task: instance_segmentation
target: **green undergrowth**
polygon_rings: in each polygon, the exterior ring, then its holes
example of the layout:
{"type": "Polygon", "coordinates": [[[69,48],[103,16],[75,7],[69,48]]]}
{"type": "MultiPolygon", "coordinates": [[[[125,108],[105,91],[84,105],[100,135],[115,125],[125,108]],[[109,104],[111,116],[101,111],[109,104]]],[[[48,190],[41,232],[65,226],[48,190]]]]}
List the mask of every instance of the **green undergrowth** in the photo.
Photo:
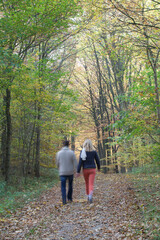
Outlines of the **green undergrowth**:
{"type": "Polygon", "coordinates": [[[132,173],[135,174],[147,174],[145,175],[152,174],[150,175],[155,174],[160,174],[160,162],[159,164],[157,163],[155,164],[147,164],[143,166],[135,168],[132,169],[132,173]]]}
{"type": "Polygon", "coordinates": [[[136,195],[139,201],[139,204],[142,215],[142,225],[146,234],[147,239],[159,240],[160,238],[160,169],[157,165],[157,167],[153,166],[145,166],[145,167],[137,169],[134,170],[132,174],[129,174],[134,184],[134,187],[136,195]]]}
{"type": "Polygon", "coordinates": [[[20,208],[22,207],[29,202],[34,200],[40,196],[43,192],[53,187],[56,182],[57,184],[58,178],[58,173],[56,169],[42,169],[41,171],[41,175],[39,178],[31,177],[31,176],[26,178],[26,179],[15,176],[10,177],[10,181],[7,185],[4,180],[0,179],[0,203],[1,201],[0,208],[0,216],[3,217],[8,217],[18,209],[16,208],[20,208]]]}

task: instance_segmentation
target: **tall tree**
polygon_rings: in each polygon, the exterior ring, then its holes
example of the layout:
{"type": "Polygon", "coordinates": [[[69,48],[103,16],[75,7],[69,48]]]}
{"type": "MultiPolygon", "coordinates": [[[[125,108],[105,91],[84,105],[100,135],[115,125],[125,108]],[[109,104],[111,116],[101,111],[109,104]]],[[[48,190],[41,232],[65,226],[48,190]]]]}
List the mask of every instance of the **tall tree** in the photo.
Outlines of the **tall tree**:
{"type": "Polygon", "coordinates": [[[152,0],[148,1],[133,1],[131,5],[128,1],[118,1],[110,0],[109,2],[111,3],[113,8],[117,10],[120,13],[118,19],[120,21],[127,26],[129,26],[127,31],[132,33],[130,39],[139,49],[145,53],[148,63],[153,71],[154,81],[155,87],[157,116],[158,123],[160,124],[160,98],[157,74],[160,50],[160,35],[159,31],[160,27],[159,21],[160,19],[159,10],[160,2],[152,0]]]}
{"type": "Polygon", "coordinates": [[[0,83],[3,88],[5,92],[4,97],[5,110],[4,123],[7,127],[4,127],[2,137],[3,137],[2,141],[4,144],[3,151],[5,148],[5,152],[3,155],[2,153],[5,170],[4,168],[6,182],[8,181],[9,173],[10,153],[11,143],[11,116],[10,112],[11,92],[11,86],[13,82],[15,73],[20,64],[24,59],[29,49],[40,44],[40,43],[54,35],[54,36],[59,34],[67,31],[73,21],[71,20],[71,16],[73,17],[78,13],[78,8],[76,4],[73,0],[67,1],[60,1],[56,2],[47,0],[45,1],[27,1],[20,1],[18,2],[14,0],[6,1],[1,0],[0,10],[2,14],[1,20],[1,51],[2,55],[8,56],[4,59],[2,59],[2,69],[1,67],[2,78],[0,83]]]}

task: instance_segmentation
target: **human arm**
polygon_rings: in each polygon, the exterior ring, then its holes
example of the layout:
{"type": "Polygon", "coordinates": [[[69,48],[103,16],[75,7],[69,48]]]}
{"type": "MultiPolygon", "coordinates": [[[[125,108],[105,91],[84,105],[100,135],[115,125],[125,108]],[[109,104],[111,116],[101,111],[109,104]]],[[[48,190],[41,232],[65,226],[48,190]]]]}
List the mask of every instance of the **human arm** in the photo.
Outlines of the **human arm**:
{"type": "Polygon", "coordinates": [[[98,170],[99,172],[100,170],[100,160],[98,155],[96,151],[95,153],[95,158],[98,170]]]}
{"type": "Polygon", "coordinates": [[[79,162],[77,168],[77,173],[80,173],[82,165],[82,159],[83,158],[79,157],[79,162]]]}

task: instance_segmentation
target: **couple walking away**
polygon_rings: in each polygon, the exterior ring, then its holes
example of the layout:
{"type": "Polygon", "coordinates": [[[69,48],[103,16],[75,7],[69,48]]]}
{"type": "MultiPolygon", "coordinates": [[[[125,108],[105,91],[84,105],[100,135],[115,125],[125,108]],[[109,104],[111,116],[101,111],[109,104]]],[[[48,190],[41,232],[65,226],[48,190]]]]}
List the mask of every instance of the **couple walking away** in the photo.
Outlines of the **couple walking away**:
{"type": "Polygon", "coordinates": [[[96,172],[96,164],[99,172],[100,170],[100,161],[97,153],[94,148],[90,139],[88,139],[84,142],[82,151],[81,151],[78,165],[77,162],[76,157],[73,151],[69,149],[69,141],[64,141],[63,145],[64,145],[62,149],[56,154],[56,163],[59,170],[59,173],[61,184],[62,200],[63,204],[67,204],[67,200],[72,203],[73,187],[73,178],[75,170],[77,169],[76,177],[77,175],[77,178],[80,174],[81,168],[83,168],[83,174],[85,182],[86,192],[89,203],[92,203],[93,199],[92,197],[93,195],[94,183],[96,172]],[[68,180],[68,192],[66,195],[66,184],[68,180]]]}

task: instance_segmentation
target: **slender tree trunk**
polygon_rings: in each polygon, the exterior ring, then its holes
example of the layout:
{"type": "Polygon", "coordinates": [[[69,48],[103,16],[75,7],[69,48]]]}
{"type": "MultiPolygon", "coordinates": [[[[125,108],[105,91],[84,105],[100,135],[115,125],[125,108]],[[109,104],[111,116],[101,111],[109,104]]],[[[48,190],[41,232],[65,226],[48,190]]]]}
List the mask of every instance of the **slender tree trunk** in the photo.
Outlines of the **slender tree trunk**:
{"type": "Polygon", "coordinates": [[[11,93],[9,89],[7,87],[6,92],[6,110],[5,108],[6,114],[6,148],[5,165],[4,163],[5,169],[5,181],[8,181],[9,177],[9,171],[10,163],[10,159],[11,143],[11,120],[10,109],[11,93]]]}
{"type": "Polygon", "coordinates": [[[71,148],[74,152],[75,150],[75,136],[72,135],[71,138],[71,148]]]}
{"type": "MultiPolygon", "coordinates": [[[[97,74],[97,78],[99,85],[98,84],[99,92],[99,110],[101,125],[102,142],[101,147],[102,145],[102,156],[103,160],[102,163],[105,167],[106,166],[106,144],[105,144],[107,140],[106,139],[104,127],[104,123],[106,120],[104,116],[105,112],[105,97],[103,93],[104,91],[102,83],[102,76],[100,64],[96,49],[93,40],[92,43],[94,49],[94,53],[96,61],[97,74]]],[[[107,172],[107,168],[106,167],[103,168],[105,174],[107,172]]]]}
{"type": "Polygon", "coordinates": [[[147,56],[153,71],[154,79],[155,88],[156,100],[157,117],[159,125],[160,125],[160,104],[159,89],[157,75],[157,67],[160,51],[160,49],[158,49],[157,54],[155,57],[152,51],[149,46],[149,40],[147,34],[145,34],[146,39],[147,43],[147,56]]]}
{"type": "Polygon", "coordinates": [[[22,165],[22,176],[25,177],[25,182],[26,180],[26,164],[25,151],[25,140],[23,136],[23,144],[21,157],[22,165]]]}
{"type": "Polygon", "coordinates": [[[96,111],[96,107],[95,104],[93,91],[91,87],[91,83],[89,78],[87,64],[85,63],[84,67],[86,72],[87,78],[86,78],[89,88],[88,86],[89,91],[89,95],[91,102],[91,107],[90,111],[94,121],[96,127],[97,139],[98,150],[100,158],[100,159],[103,158],[103,154],[102,145],[100,139],[100,132],[99,128],[100,126],[96,111]]]}
{"type": "Polygon", "coordinates": [[[30,157],[32,144],[35,131],[35,122],[32,129],[32,132],[29,144],[28,148],[27,159],[27,174],[31,174],[31,168],[30,157]]]}
{"type": "Polygon", "coordinates": [[[153,68],[154,75],[155,89],[156,97],[156,101],[157,115],[159,125],[160,127],[160,107],[159,92],[158,81],[157,76],[157,72],[156,67],[154,70],[153,68]]]}
{"type": "MultiPolygon", "coordinates": [[[[107,161],[106,164],[108,167],[111,163],[111,148],[109,144],[109,140],[107,140],[106,147],[106,153],[107,151],[106,156],[107,161]]],[[[110,170],[108,169],[110,168],[106,167],[106,172],[110,170]]]]}
{"type": "Polygon", "coordinates": [[[1,168],[2,173],[5,177],[5,170],[6,154],[6,119],[5,110],[4,110],[6,107],[6,96],[4,96],[3,101],[3,115],[2,124],[2,128],[1,143],[1,153],[2,151],[1,157],[2,161],[1,165],[2,163],[1,168]]]}
{"type": "MultiPolygon", "coordinates": [[[[41,100],[39,100],[37,104],[38,107],[37,108],[38,113],[37,114],[37,119],[36,136],[36,147],[35,164],[35,175],[37,178],[40,177],[40,144],[41,128],[40,124],[41,116],[41,100]]],[[[43,77],[45,63],[44,62],[46,52],[45,51],[45,43],[44,45],[43,43],[39,45],[39,85],[40,83],[40,79],[44,78],[43,77]]],[[[40,96],[41,98],[41,93],[42,89],[41,87],[39,91],[40,96]]]]}
{"type": "Polygon", "coordinates": [[[39,162],[40,158],[40,126],[41,112],[40,114],[41,110],[40,106],[38,106],[38,112],[37,121],[38,121],[36,129],[36,149],[35,164],[35,175],[37,178],[40,177],[40,166],[39,162]]]}

